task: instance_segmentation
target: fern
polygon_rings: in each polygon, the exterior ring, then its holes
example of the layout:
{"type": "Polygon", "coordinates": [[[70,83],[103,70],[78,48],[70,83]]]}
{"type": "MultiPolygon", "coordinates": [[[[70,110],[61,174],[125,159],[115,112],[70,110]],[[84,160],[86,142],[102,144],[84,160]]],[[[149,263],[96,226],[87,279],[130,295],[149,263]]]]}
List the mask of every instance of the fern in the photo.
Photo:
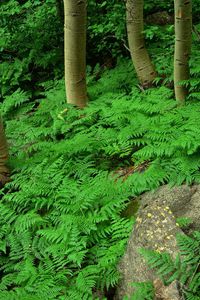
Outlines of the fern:
{"type": "MultiPolygon", "coordinates": [[[[11,299],[67,299],[91,299],[95,289],[105,290],[118,284],[119,277],[116,266],[125,249],[135,218],[128,219],[122,218],[121,214],[131,198],[166,183],[175,184],[200,182],[199,171],[200,164],[198,152],[200,143],[199,104],[195,99],[184,107],[176,109],[171,89],[162,87],[143,92],[135,85],[136,79],[129,74],[132,66],[124,60],[119,66],[96,82],[92,78],[89,92],[92,99],[90,105],[83,110],[76,110],[66,104],[63,80],[41,84],[45,90],[36,104],[27,93],[18,90],[12,97],[8,96],[1,107],[7,125],[6,129],[11,151],[10,166],[13,170],[12,179],[1,193],[0,218],[0,267],[1,271],[0,298],[11,299]],[[119,168],[131,170],[125,175],[119,176],[119,168]],[[115,86],[115,93],[111,92],[115,86]],[[16,106],[13,99],[17,99],[16,106]]],[[[171,261],[171,267],[176,268],[171,261]]],[[[193,290],[197,288],[194,284],[193,290]]]]}
{"type": "Polygon", "coordinates": [[[180,217],[176,219],[176,223],[179,224],[180,227],[184,229],[185,228],[186,228],[193,223],[192,219],[190,218],[180,217]]]}
{"type": "Polygon", "coordinates": [[[159,253],[145,249],[141,249],[140,252],[144,257],[152,269],[153,268],[157,268],[157,274],[161,277],[165,284],[169,284],[176,280],[178,280],[181,286],[181,289],[184,295],[186,300],[195,299],[195,300],[200,299],[200,274],[199,270],[200,262],[200,232],[194,232],[192,237],[181,234],[177,235],[177,243],[179,247],[180,251],[180,255],[177,255],[176,259],[172,260],[171,256],[167,253],[159,253]]]}
{"type": "MultiPolygon", "coordinates": [[[[154,288],[151,282],[137,283],[136,282],[131,284],[136,290],[134,294],[131,296],[131,300],[139,300],[137,299],[146,300],[153,300],[154,298],[154,288]]],[[[125,296],[123,300],[126,300],[126,298],[125,296]]]]}

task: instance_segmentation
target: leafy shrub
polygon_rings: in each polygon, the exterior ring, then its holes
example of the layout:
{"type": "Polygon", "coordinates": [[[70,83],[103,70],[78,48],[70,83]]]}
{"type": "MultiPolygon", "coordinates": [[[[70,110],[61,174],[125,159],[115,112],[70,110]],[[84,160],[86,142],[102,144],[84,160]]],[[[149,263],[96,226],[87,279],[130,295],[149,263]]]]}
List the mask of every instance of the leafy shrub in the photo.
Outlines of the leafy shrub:
{"type": "MultiPolygon", "coordinates": [[[[36,1],[26,0],[22,1],[12,0],[7,1],[3,0],[0,9],[1,18],[0,23],[0,36],[1,34],[0,48],[1,60],[0,58],[1,90],[0,94],[2,101],[6,95],[8,95],[18,88],[25,90],[32,90],[32,97],[38,97],[41,93],[41,89],[38,85],[43,81],[55,78],[56,80],[63,77],[63,4],[61,0],[54,0],[36,1]]],[[[122,55],[129,56],[127,49],[127,44],[125,17],[125,3],[119,0],[109,1],[100,0],[98,1],[90,0],[88,3],[88,14],[87,61],[93,68],[97,62],[101,65],[105,63],[106,59],[114,57],[116,59],[122,55]]],[[[145,35],[148,42],[156,42],[156,46],[152,50],[153,58],[157,57],[157,48],[158,43],[166,42],[163,48],[163,56],[167,52],[166,47],[172,47],[173,41],[173,26],[160,27],[154,25],[145,27],[145,35]]],[[[166,10],[170,12],[173,10],[173,2],[153,0],[147,0],[144,5],[145,15],[160,10],[166,10]]],[[[194,13],[198,14],[199,10],[198,5],[195,1],[194,6],[194,13]]]]}
{"type": "Polygon", "coordinates": [[[38,78],[46,79],[48,75],[57,76],[62,73],[63,57],[62,51],[63,35],[63,25],[60,20],[56,9],[56,0],[36,1],[27,0],[25,1],[8,0],[3,2],[0,7],[1,20],[0,21],[0,30],[1,38],[0,51],[2,58],[1,69],[2,97],[19,87],[28,89],[38,81],[38,78]]]}

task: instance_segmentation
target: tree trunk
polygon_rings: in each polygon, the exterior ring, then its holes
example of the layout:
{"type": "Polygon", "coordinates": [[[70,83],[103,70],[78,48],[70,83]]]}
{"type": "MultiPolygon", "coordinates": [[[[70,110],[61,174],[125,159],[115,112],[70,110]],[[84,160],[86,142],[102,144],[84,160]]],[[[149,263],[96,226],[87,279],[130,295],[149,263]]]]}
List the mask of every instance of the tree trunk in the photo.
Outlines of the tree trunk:
{"type": "Polygon", "coordinates": [[[126,16],[127,30],[129,46],[133,63],[138,77],[142,85],[148,87],[156,77],[156,73],[147,51],[145,47],[145,43],[143,33],[144,28],[143,15],[143,8],[144,0],[126,0],[126,16]]]}
{"type": "Polygon", "coordinates": [[[75,105],[79,107],[84,107],[87,103],[86,75],[86,21],[87,15],[86,10],[87,0],[64,0],[64,8],[65,22],[64,29],[65,33],[64,38],[65,65],[65,82],[66,90],[67,102],[75,105]]]}
{"type": "Polygon", "coordinates": [[[9,181],[9,171],[7,167],[6,168],[6,164],[8,157],[8,150],[6,138],[3,127],[3,124],[1,118],[0,119],[0,187],[5,184],[5,183],[9,181]]]}
{"type": "Polygon", "coordinates": [[[189,80],[189,58],[191,50],[192,23],[192,0],[174,0],[175,12],[175,43],[174,66],[174,75],[175,95],[176,99],[180,104],[184,103],[187,93],[187,89],[184,85],[180,85],[179,82],[183,80],[189,80]]]}

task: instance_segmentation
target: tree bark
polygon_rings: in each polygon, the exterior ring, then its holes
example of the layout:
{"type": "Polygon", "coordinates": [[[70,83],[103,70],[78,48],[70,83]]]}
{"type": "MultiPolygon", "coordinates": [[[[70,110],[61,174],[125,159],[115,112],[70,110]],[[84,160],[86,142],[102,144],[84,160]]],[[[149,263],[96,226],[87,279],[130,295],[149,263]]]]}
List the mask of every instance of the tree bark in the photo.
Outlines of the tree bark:
{"type": "Polygon", "coordinates": [[[145,43],[143,34],[144,28],[143,14],[143,10],[144,0],[126,0],[126,19],[127,29],[129,48],[131,53],[131,57],[138,77],[140,81],[143,86],[149,86],[155,78],[156,74],[155,70],[148,53],[145,47],[145,43]]]}
{"type": "Polygon", "coordinates": [[[175,43],[174,66],[174,77],[175,95],[176,99],[180,104],[184,104],[187,93],[187,89],[184,85],[178,84],[183,80],[189,80],[189,59],[191,50],[192,28],[192,0],[174,0],[175,14],[175,43]]]}
{"type": "Polygon", "coordinates": [[[68,103],[73,104],[79,107],[84,107],[87,103],[86,73],[86,22],[87,14],[86,10],[87,0],[64,0],[64,13],[65,17],[64,34],[64,41],[65,63],[65,81],[67,101],[68,103]]]}
{"type": "Polygon", "coordinates": [[[8,149],[6,137],[4,131],[3,124],[1,118],[0,119],[0,186],[1,188],[5,183],[9,181],[9,171],[6,165],[6,164],[8,157],[8,149]]]}

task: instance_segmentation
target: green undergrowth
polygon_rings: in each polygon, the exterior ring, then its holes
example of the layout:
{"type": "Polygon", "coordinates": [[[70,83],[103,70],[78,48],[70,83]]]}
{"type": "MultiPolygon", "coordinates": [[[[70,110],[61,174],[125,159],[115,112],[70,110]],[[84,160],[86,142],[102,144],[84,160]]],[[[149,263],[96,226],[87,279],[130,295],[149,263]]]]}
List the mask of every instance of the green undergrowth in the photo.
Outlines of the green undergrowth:
{"type": "MultiPolygon", "coordinates": [[[[176,184],[200,182],[199,170],[200,166],[200,125],[199,121],[200,107],[198,100],[197,85],[191,87],[191,96],[185,107],[177,108],[172,90],[164,86],[142,91],[134,75],[131,64],[125,60],[115,69],[108,72],[97,82],[92,76],[88,81],[90,104],[83,110],[75,109],[65,104],[64,81],[50,81],[43,84],[45,91],[40,99],[31,101],[29,93],[19,90],[7,97],[1,106],[1,112],[6,122],[6,131],[10,147],[10,166],[13,170],[12,181],[1,191],[0,216],[0,271],[1,275],[0,292],[0,299],[26,300],[53,299],[65,300],[98,299],[99,291],[107,290],[118,283],[119,277],[116,266],[123,253],[135,219],[122,217],[122,213],[132,198],[146,191],[154,189],[165,183],[176,184]],[[132,168],[127,176],[120,176],[119,170],[132,168]]],[[[199,83],[195,70],[192,77],[199,83]]]]}

